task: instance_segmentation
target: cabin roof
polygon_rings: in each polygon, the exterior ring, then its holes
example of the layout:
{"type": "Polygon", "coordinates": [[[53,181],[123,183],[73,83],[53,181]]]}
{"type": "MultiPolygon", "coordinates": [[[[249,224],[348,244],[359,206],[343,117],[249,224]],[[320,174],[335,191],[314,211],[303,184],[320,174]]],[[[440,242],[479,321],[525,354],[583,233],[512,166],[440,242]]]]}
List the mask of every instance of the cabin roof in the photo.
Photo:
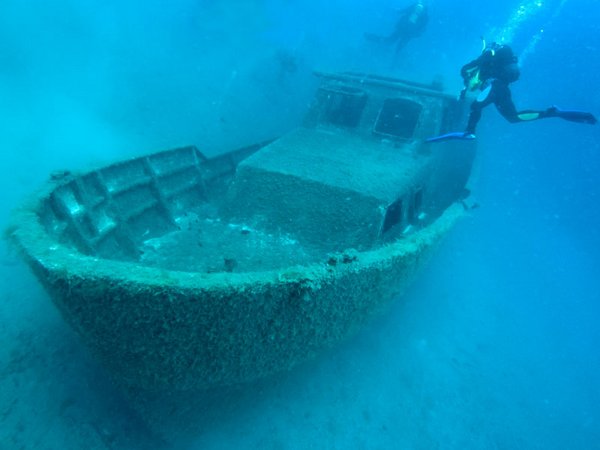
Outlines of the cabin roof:
{"type": "Polygon", "coordinates": [[[328,81],[339,82],[350,84],[356,84],[366,88],[373,87],[402,91],[408,91],[429,96],[440,97],[455,101],[455,96],[449,94],[444,92],[442,83],[435,80],[429,83],[425,83],[411,80],[407,80],[394,77],[365,73],[355,72],[336,72],[314,71],[315,76],[319,77],[324,84],[328,81]]]}
{"type": "Polygon", "coordinates": [[[325,130],[301,128],[277,140],[242,162],[242,166],[247,166],[304,180],[316,182],[346,191],[352,191],[364,196],[376,198],[384,204],[389,204],[397,198],[400,192],[406,190],[422,170],[427,159],[415,157],[413,146],[417,144],[408,144],[401,148],[392,148],[372,140],[362,139],[348,133],[337,133],[325,130]]]}

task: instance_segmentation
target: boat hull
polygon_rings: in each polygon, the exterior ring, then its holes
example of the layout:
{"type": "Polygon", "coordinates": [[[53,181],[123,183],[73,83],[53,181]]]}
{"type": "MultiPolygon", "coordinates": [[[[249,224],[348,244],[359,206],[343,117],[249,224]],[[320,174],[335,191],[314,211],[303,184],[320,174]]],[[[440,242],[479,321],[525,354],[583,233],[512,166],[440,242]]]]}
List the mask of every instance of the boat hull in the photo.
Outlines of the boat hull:
{"type": "Polygon", "coordinates": [[[252,381],[296,366],[351,335],[406,289],[434,246],[465,211],[464,201],[475,155],[475,142],[448,142],[428,147],[422,139],[454,127],[465,105],[434,87],[382,77],[346,73],[319,75],[323,80],[303,125],[281,137],[208,158],[194,146],[168,150],[110,164],[82,174],[58,173],[30,203],[17,210],[9,233],[67,321],[125,390],[162,393],[187,392],[252,381]]]}
{"type": "Polygon", "coordinates": [[[368,252],[349,251],[333,255],[327,261],[268,272],[203,274],[172,271],[87,256],[57,243],[48,247],[44,228],[30,208],[18,213],[20,226],[12,236],[21,247],[27,261],[65,318],[107,368],[117,382],[128,388],[159,392],[201,390],[216,386],[247,382],[293,367],[346,338],[384,308],[408,286],[432,249],[463,213],[463,207],[456,205],[451,207],[431,225],[403,239],[368,252]]]}

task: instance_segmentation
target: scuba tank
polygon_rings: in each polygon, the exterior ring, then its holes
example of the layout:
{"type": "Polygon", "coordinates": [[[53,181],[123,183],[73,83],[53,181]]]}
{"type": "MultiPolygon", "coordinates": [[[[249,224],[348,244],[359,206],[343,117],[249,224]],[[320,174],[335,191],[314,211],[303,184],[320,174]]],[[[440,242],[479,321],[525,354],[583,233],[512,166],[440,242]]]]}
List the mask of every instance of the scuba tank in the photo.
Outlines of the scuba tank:
{"type": "Polygon", "coordinates": [[[493,42],[488,45],[482,36],[482,51],[478,60],[480,63],[464,72],[464,89],[460,96],[464,97],[464,93],[481,89],[488,79],[494,78],[510,84],[520,77],[520,70],[518,64],[518,60],[509,46],[493,42]],[[482,79],[481,74],[483,70],[485,79],[482,79]]]}

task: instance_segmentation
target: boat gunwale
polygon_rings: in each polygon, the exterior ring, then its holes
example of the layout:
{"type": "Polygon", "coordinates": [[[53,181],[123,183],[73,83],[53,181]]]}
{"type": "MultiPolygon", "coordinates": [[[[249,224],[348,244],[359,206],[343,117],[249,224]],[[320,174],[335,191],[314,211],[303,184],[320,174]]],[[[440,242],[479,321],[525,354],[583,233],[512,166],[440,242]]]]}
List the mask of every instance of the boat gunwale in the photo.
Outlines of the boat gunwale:
{"type": "MultiPolygon", "coordinates": [[[[15,243],[26,259],[40,264],[44,269],[67,278],[96,279],[109,279],[114,282],[135,283],[147,286],[173,287],[180,290],[243,289],[256,284],[313,283],[317,280],[340,276],[349,270],[358,272],[375,264],[383,266],[392,265],[394,259],[405,257],[431,245],[449,230],[457,219],[465,214],[464,208],[459,204],[450,205],[434,222],[403,237],[371,249],[360,251],[350,248],[329,254],[329,258],[305,264],[294,265],[261,271],[235,272],[189,272],[143,265],[138,262],[115,260],[88,255],[59,241],[44,228],[38,212],[42,203],[63,182],[50,180],[13,212],[9,226],[4,235],[15,243]]],[[[88,172],[77,175],[84,176],[88,172]]]]}

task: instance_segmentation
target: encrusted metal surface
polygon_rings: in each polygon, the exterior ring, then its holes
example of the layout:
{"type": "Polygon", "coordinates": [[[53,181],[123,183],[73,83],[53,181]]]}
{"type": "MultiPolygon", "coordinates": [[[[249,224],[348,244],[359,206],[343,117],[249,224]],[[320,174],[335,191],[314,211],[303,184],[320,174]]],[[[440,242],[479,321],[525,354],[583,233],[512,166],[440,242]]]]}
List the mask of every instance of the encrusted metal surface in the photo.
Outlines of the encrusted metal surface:
{"type": "Polygon", "coordinates": [[[466,144],[454,153],[450,144],[424,149],[418,136],[441,130],[455,101],[428,86],[379,78],[342,75],[324,76],[324,84],[310,113],[304,127],[269,145],[262,143],[207,160],[194,146],[171,150],[116,163],[85,174],[55,176],[32,201],[16,211],[9,234],[66,319],[121,385],[148,392],[186,391],[248,381],[292,367],[348,336],[403,291],[436,243],[465,211],[454,203],[464,190],[474,157],[474,145],[466,144]],[[347,115],[346,104],[358,108],[347,115]]]}

